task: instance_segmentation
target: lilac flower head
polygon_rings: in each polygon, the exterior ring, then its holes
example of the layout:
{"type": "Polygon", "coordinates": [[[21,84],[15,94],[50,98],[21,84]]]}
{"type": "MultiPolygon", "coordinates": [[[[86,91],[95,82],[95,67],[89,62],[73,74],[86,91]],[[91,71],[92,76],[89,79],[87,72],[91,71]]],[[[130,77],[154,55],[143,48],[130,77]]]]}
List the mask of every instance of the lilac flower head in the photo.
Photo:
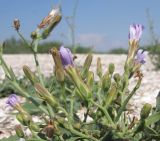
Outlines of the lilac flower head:
{"type": "Polygon", "coordinates": [[[68,65],[73,65],[73,59],[71,51],[67,48],[66,48],[63,46],[61,46],[59,50],[61,60],[64,67],[66,67],[68,65]]]}
{"type": "Polygon", "coordinates": [[[17,104],[19,104],[19,100],[16,94],[11,94],[8,99],[6,103],[12,107],[13,107],[17,104]]]}
{"type": "Polygon", "coordinates": [[[143,64],[147,61],[145,60],[148,53],[147,51],[144,51],[141,49],[140,48],[137,52],[135,59],[136,63],[143,64]]]}
{"type": "Polygon", "coordinates": [[[132,24],[131,26],[130,24],[129,35],[129,40],[133,41],[134,39],[137,43],[139,41],[142,35],[142,34],[144,27],[143,25],[139,24],[132,24]]]}

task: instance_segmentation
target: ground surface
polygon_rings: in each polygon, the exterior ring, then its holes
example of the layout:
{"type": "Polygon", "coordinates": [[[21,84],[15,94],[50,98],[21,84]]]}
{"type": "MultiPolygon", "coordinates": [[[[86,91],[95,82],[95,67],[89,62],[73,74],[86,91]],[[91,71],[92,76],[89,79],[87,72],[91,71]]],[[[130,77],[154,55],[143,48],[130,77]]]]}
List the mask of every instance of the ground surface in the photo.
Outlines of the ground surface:
{"type": "MultiPolygon", "coordinates": [[[[145,102],[149,103],[153,105],[155,105],[157,95],[160,90],[160,71],[155,71],[153,66],[149,58],[147,58],[146,64],[142,67],[142,71],[144,75],[144,76],[141,87],[133,98],[130,103],[131,107],[133,107],[134,111],[134,114],[138,116],[139,114],[140,109],[143,105],[145,102]]],[[[18,123],[15,119],[14,115],[9,114],[12,113],[16,112],[6,106],[5,101],[6,103],[6,98],[2,99],[0,99],[0,131],[4,132],[0,134],[0,138],[6,137],[12,135],[10,134],[14,134],[13,127],[14,129],[14,125],[18,123]]],[[[23,76],[22,65],[26,65],[30,66],[33,71],[35,70],[35,66],[34,62],[33,57],[32,55],[5,55],[4,58],[6,60],[7,64],[11,65],[11,66],[18,77],[19,77],[23,76]]],[[[126,55],[94,55],[93,62],[92,61],[91,71],[92,69],[95,73],[96,67],[96,60],[99,56],[102,60],[103,67],[103,71],[105,72],[109,63],[114,63],[116,68],[116,72],[120,73],[121,75],[123,72],[123,67],[126,57],[126,55]]],[[[42,71],[45,75],[46,76],[48,76],[53,73],[53,66],[54,64],[51,55],[40,55],[39,58],[42,71]]],[[[78,58],[75,62],[75,64],[82,65],[86,56],[87,55],[78,55],[77,54],[78,58]]],[[[0,70],[0,80],[4,78],[4,74],[1,68],[0,70]]],[[[136,80],[132,80],[131,83],[131,87],[135,86],[134,85],[134,81],[136,80]]]]}

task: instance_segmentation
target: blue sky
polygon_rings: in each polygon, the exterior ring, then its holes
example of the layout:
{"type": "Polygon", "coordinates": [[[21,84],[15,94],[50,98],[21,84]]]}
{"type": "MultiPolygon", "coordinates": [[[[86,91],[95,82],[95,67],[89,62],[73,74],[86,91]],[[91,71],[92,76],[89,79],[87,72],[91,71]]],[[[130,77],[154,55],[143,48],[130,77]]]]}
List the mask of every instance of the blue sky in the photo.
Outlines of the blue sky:
{"type": "MultiPolygon", "coordinates": [[[[160,9],[160,1],[156,0],[132,0],[134,1],[128,0],[79,0],[76,15],[75,21],[76,31],[76,43],[80,43],[87,46],[94,46],[96,50],[106,51],[112,48],[121,47],[128,47],[128,35],[129,25],[133,23],[140,23],[145,26],[145,30],[141,40],[141,45],[146,44],[151,41],[148,27],[146,12],[147,7],[149,9],[151,17],[154,21],[154,25],[155,29],[157,35],[159,35],[160,29],[160,9]]],[[[0,0],[0,41],[4,41],[4,40],[13,36],[18,37],[16,33],[12,27],[12,22],[14,18],[19,18],[21,22],[21,31],[27,39],[30,39],[30,32],[34,31],[37,26],[41,21],[49,12],[53,6],[59,3],[59,0],[0,0]]],[[[61,22],[52,33],[48,40],[57,40],[61,41],[65,44],[70,44],[71,42],[70,33],[64,17],[67,16],[71,16],[73,11],[76,0],[62,0],[62,9],[63,17],[61,22]]]]}

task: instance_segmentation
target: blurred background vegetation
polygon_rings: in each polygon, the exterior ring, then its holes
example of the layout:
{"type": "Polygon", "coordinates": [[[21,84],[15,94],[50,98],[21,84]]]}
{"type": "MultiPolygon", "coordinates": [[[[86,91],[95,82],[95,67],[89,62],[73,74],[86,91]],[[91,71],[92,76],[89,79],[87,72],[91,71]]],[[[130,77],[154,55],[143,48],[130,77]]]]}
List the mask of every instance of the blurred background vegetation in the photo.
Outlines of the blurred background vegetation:
{"type": "MultiPolygon", "coordinates": [[[[29,48],[25,45],[23,41],[19,39],[16,39],[14,37],[7,39],[5,42],[4,54],[30,54],[31,52],[29,48]]],[[[82,46],[81,44],[77,44],[76,47],[76,53],[80,53],[80,54],[92,52],[95,53],[118,54],[127,54],[128,51],[127,48],[119,47],[120,48],[115,48],[105,52],[101,52],[95,51],[94,52],[93,47],[88,46],[82,46]]],[[[40,42],[38,49],[39,54],[48,53],[49,51],[52,47],[56,47],[58,48],[64,43],[62,43],[59,41],[49,41],[41,43],[40,42]]],[[[149,44],[151,45],[144,46],[140,46],[140,48],[141,48],[148,51],[151,54],[160,54],[160,46],[159,42],[156,41],[156,42],[149,44]]],[[[64,46],[72,49],[72,45],[68,46],[64,46]]]]}

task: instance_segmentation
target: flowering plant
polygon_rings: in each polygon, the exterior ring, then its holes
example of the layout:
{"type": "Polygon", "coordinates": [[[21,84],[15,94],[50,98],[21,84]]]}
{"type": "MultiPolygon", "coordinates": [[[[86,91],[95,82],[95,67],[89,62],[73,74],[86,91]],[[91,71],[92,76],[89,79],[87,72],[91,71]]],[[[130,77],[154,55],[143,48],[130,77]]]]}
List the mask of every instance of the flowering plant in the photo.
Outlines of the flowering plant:
{"type": "Polygon", "coordinates": [[[33,52],[37,71],[37,75],[31,71],[29,67],[25,65],[23,68],[24,73],[34,88],[33,94],[29,93],[26,89],[22,88],[18,82],[13,70],[8,66],[3,58],[2,51],[2,47],[0,57],[1,65],[7,77],[12,85],[20,94],[28,99],[39,109],[42,114],[42,118],[40,122],[36,122],[32,119],[32,115],[25,110],[15,94],[11,95],[8,100],[7,103],[18,111],[17,118],[22,126],[15,126],[17,136],[27,141],[47,141],[45,140],[54,141],[121,141],[131,141],[154,139],[160,139],[159,131],[160,127],[159,125],[160,119],[160,109],[159,107],[160,101],[158,96],[157,100],[157,105],[155,111],[150,104],[146,103],[141,110],[140,114],[140,118],[138,118],[129,114],[127,104],[140,86],[143,78],[143,74],[140,68],[146,62],[145,59],[146,52],[137,49],[143,30],[143,26],[139,24],[130,25],[129,42],[130,46],[124,68],[124,72],[122,75],[118,73],[114,73],[115,69],[114,64],[110,63],[107,70],[103,75],[101,60],[99,57],[97,60],[97,76],[100,78],[96,81],[94,77],[95,73],[90,70],[93,56],[89,53],[82,68],[78,68],[74,62],[72,54],[70,50],[62,46],[59,50],[55,48],[50,49],[50,53],[53,57],[54,63],[55,63],[53,81],[47,89],[46,82],[41,72],[37,55],[38,44],[39,40],[46,39],[50,33],[61,20],[61,14],[59,10],[52,10],[47,17],[44,18],[41,23],[35,31],[31,33],[31,37],[33,40],[30,45],[19,31],[20,25],[19,19],[17,24],[14,20],[14,25],[17,32],[23,40],[33,52]],[[128,89],[130,80],[133,76],[136,81],[136,84],[130,92],[128,89]],[[28,137],[22,127],[26,127],[31,131],[32,135],[28,137]],[[83,109],[84,113],[79,111],[83,109]]]}

